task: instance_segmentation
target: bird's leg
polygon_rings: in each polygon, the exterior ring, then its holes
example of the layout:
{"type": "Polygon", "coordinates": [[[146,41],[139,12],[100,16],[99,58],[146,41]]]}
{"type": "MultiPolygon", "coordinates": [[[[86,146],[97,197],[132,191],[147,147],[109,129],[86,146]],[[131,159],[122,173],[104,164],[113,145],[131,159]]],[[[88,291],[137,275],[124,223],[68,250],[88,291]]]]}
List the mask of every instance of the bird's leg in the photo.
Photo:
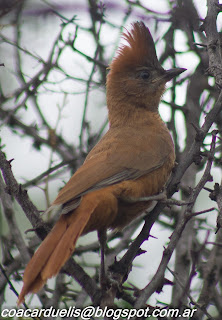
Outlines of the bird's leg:
{"type": "Polygon", "coordinates": [[[168,199],[166,193],[165,189],[164,191],[158,194],[146,197],[135,198],[131,198],[123,199],[127,202],[132,203],[134,203],[146,201],[159,201],[163,203],[164,203],[169,206],[172,205],[182,206],[190,204],[192,202],[188,202],[174,199],[168,199]]]}
{"type": "Polygon", "coordinates": [[[165,191],[164,191],[160,193],[155,195],[145,197],[135,198],[124,198],[124,201],[131,203],[134,203],[146,201],[165,201],[167,200],[167,196],[165,191]]]}
{"type": "Polygon", "coordinates": [[[105,289],[107,285],[107,281],[105,267],[105,251],[106,247],[107,235],[106,229],[102,230],[99,230],[98,233],[98,238],[100,243],[101,253],[101,258],[100,275],[100,284],[102,289],[105,289]]]}

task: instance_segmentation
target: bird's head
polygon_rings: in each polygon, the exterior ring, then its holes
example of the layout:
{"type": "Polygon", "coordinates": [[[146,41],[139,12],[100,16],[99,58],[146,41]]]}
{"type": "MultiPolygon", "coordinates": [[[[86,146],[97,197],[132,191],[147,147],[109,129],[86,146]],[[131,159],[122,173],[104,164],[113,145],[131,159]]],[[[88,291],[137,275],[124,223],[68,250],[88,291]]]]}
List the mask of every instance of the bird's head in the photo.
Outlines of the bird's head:
{"type": "Polygon", "coordinates": [[[160,99],[165,89],[165,83],[181,73],[187,69],[177,68],[169,70],[164,70],[157,58],[155,47],[152,37],[149,30],[143,22],[136,22],[132,24],[132,28],[130,32],[126,31],[123,36],[127,43],[121,46],[111,64],[109,73],[107,77],[107,97],[108,107],[115,97],[120,101],[115,103],[119,103],[122,101],[128,101],[129,104],[134,104],[135,107],[144,107],[153,111],[157,110],[160,99]]]}

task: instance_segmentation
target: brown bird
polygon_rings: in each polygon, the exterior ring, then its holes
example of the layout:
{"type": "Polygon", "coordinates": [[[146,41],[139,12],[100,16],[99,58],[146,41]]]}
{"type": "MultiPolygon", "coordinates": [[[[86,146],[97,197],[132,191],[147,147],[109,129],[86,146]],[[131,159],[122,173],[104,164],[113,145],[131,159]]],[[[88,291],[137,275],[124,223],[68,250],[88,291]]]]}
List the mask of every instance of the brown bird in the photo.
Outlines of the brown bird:
{"type": "Polygon", "coordinates": [[[141,22],[134,22],[130,32],[125,32],[123,36],[127,43],[119,48],[117,55],[112,61],[107,78],[107,103],[109,114],[109,130],[94,148],[89,153],[84,163],[76,172],[61,191],[48,210],[60,210],[61,216],[51,231],[40,246],[25,269],[23,280],[24,284],[18,300],[18,304],[22,303],[26,295],[31,292],[36,292],[45,284],[48,279],[57,274],[72,254],[76,246],[76,242],[81,235],[96,230],[102,232],[109,228],[123,228],[151,205],[151,201],[142,201],[144,197],[148,197],[159,193],[163,188],[170,175],[175,160],[174,145],[169,132],[158,112],[158,106],[167,82],[187,69],[177,68],[169,70],[164,70],[157,59],[154,43],[148,28],[141,22]]]}

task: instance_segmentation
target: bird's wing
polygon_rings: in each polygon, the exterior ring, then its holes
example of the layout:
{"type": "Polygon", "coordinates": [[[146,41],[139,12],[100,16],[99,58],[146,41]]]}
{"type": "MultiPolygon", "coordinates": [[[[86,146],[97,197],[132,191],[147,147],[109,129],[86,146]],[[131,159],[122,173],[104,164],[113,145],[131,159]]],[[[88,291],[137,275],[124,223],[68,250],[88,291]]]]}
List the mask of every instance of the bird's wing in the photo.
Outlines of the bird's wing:
{"type": "Polygon", "coordinates": [[[94,190],[100,189],[120,182],[124,180],[134,180],[162,166],[167,160],[173,148],[171,139],[168,141],[164,140],[161,135],[151,133],[148,137],[144,137],[141,135],[132,135],[132,132],[127,133],[122,133],[121,138],[115,132],[111,135],[108,133],[95,147],[89,154],[84,163],[76,172],[60,192],[52,205],[63,205],[62,213],[66,213],[77,207],[79,203],[79,198],[83,195],[94,190]]]}

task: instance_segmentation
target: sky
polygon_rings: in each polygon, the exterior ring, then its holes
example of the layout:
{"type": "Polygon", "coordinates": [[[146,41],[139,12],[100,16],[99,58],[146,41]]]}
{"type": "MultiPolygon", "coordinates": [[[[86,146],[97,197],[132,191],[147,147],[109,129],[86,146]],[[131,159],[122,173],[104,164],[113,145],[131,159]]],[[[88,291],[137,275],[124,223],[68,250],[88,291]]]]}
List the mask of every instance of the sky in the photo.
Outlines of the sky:
{"type": "MultiPolygon", "coordinates": [[[[46,87],[53,92],[49,92],[43,88],[39,99],[39,103],[45,116],[49,121],[52,127],[56,125],[59,114],[59,109],[64,101],[64,96],[57,92],[62,88],[68,92],[83,92],[79,94],[68,95],[62,114],[64,118],[59,122],[58,129],[69,143],[78,145],[84,104],[84,86],[76,82],[66,81],[57,87],[53,85],[46,87]]],[[[52,45],[61,27],[61,19],[56,16],[49,16],[35,15],[48,5],[46,4],[29,0],[23,16],[22,39],[22,47],[43,59],[47,59],[52,45]]],[[[2,127],[0,134],[2,138],[2,144],[6,145],[5,149],[8,159],[14,158],[12,166],[13,172],[20,183],[24,183],[28,179],[33,178],[49,167],[50,152],[44,146],[41,153],[34,150],[30,139],[22,139],[9,131],[6,127],[2,127]]],[[[144,279],[151,279],[152,275],[156,270],[161,258],[161,254],[157,255],[156,251],[162,253],[163,247],[171,233],[155,223],[152,232],[153,236],[158,234],[158,239],[151,238],[142,248],[148,250],[146,254],[139,257],[135,260],[135,266],[130,275],[130,280],[142,288],[144,284],[144,279]],[[139,268],[141,272],[137,273],[139,268]]],[[[96,132],[107,116],[105,95],[105,91],[102,89],[90,92],[91,101],[87,110],[87,118],[90,122],[92,132],[96,132]]],[[[19,84],[14,74],[15,63],[13,47],[1,44],[5,66],[4,70],[1,69],[3,82],[1,84],[6,94],[10,95],[19,84]]],[[[60,63],[67,72],[74,76],[87,78],[91,65],[85,59],[73,54],[72,50],[67,50],[61,59],[60,63]]],[[[101,35],[103,43],[107,46],[110,57],[114,50],[119,31],[113,32],[110,28],[105,26],[101,35]]],[[[122,13],[120,9],[120,1],[103,1],[110,8],[107,12],[109,20],[117,24],[121,21],[122,13]]],[[[40,68],[40,64],[36,60],[24,55],[23,60],[23,71],[27,79],[36,74],[40,68]]],[[[92,40],[83,32],[79,32],[76,47],[83,52],[89,55],[95,49],[92,40]]],[[[89,27],[89,18],[85,8],[87,1],[75,1],[75,13],[81,26],[89,27]]],[[[191,73],[198,61],[196,57],[189,52],[177,59],[178,66],[186,68],[191,73]]],[[[40,210],[44,210],[46,206],[44,194],[41,189],[36,187],[29,190],[29,195],[40,210]]],[[[28,110],[20,110],[19,113],[26,123],[31,124],[38,120],[38,116],[31,102],[28,110]]],[[[58,189],[68,177],[67,171],[50,185],[50,202],[54,198],[58,189]]],[[[154,1],[149,0],[149,8],[160,12],[165,12],[169,9],[165,0],[154,1]]],[[[162,48],[161,36],[165,33],[167,25],[155,35],[153,21],[149,21],[149,26],[157,41],[157,54],[162,48]]],[[[178,51],[185,51],[186,40],[178,30],[176,41],[178,51]]],[[[65,0],[62,5],[69,9],[62,13],[68,18],[73,15],[72,7],[73,1],[65,0]]],[[[194,0],[202,17],[206,15],[206,1],[200,0],[194,0]]],[[[6,25],[2,30],[3,34],[13,40],[13,27],[6,25]]],[[[167,121],[169,115],[165,106],[161,105],[160,112],[163,119],[167,121]]],[[[182,146],[185,136],[183,125],[183,118],[180,120],[181,133],[180,137],[182,146]]],[[[183,105],[185,95],[182,87],[177,103],[183,105]]],[[[60,81],[61,75],[55,71],[51,76],[52,81],[60,81]]],[[[141,18],[140,10],[127,22],[128,27],[133,20],[141,18]]],[[[169,301],[169,291],[165,290],[161,296],[162,300],[169,301]]],[[[65,30],[64,37],[69,37],[69,33],[73,32],[72,25],[65,30]]],[[[16,299],[10,293],[9,298],[12,304],[16,299]]],[[[154,295],[151,302],[155,304],[158,297],[154,295]]],[[[12,101],[11,109],[19,101],[12,101]]],[[[58,157],[54,156],[55,164],[59,161],[58,157]]],[[[27,221],[20,228],[26,229],[27,221]]],[[[52,3],[61,3],[59,0],[52,3]]],[[[141,1],[145,5],[147,1],[141,1]]],[[[163,97],[167,100],[167,94],[163,97]]]]}

